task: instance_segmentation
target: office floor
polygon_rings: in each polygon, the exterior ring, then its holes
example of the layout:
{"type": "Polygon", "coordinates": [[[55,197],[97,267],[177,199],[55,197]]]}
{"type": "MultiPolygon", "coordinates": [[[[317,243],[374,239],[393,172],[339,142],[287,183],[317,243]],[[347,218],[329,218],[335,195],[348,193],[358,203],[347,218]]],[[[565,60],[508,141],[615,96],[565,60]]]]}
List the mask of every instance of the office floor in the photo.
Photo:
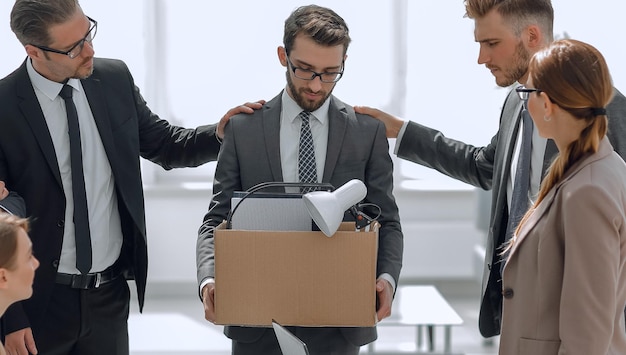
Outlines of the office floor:
{"type": "MultiPolygon", "coordinates": [[[[191,285],[169,286],[169,290],[148,293],[143,313],[139,314],[136,300],[131,301],[131,315],[129,321],[130,345],[131,355],[223,355],[230,354],[230,341],[223,335],[221,326],[212,325],[204,320],[202,306],[191,285]],[[190,292],[185,292],[187,287],[190,292]]],[[[486,340],[480,336],[477,325],[479,298],[479,286],[476,282],[460,281],[458,282],[434,282],[437,288],[464,321],[463,325],[452,327],[452,350],[454,354],[477,355],[497,355],[498,338],[486,340]]],[[[378,326],[379,337],[375,344],[376,351],[397,352],[409,354],[416,352],[416,332],[414,328],[400,327],[378,326]]],[[[443,352],[443,328],[435,328],[435,351],[439,353],[443,352]]],[[[367,349],[363,348],[360,354],[367,354],[367,349]]],[[[419,284],[433,283],[420,281],[419,284]]]]}

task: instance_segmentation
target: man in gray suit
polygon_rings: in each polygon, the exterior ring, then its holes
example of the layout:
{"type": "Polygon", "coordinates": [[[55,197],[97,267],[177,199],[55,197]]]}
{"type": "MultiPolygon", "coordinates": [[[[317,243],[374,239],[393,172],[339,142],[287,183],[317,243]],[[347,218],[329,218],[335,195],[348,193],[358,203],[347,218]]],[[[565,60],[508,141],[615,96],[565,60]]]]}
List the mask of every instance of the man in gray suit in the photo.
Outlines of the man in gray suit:
{"type": "MultiPolygon", "coordinates": [[[[197,250],[198,280],[207,320],[214,321],[214,228],[228,216],[233,191],[244,191],[259,183],[276,181],[293,182],[302,181],[298,173],[298,157],[301,127],[310,127],[314,149],[315,182],[326,182],[338,187],[352,179],[360,179],[367,187],[366,201],[381,207],[377,269],[377,314],[379,321],[389,315],[394,292],[399,276],[402,262],[403,240],[397,207],[392,192],[392,164],[389,154],[384,124],[370,117],[356,114],[352,109],[331,94],[334,87],[343,74],[346,53],[350,40],[347,26],[342,18],[329,9],[312,5],[297,8],[285,22],[284,45],[278,48],[278,60],[286,69],[287,87],[277,96],[251,115],[235,115],[226,127],[224,140],[218,159],[210,208],[199,231],[197,250]]],[[[376,340],[376,328],[312,328],[296,327],[292,330],[307,344],[312,354],[358,354],[360,346],[376,340]]],[[[226,326],[224,334],[233,339],[233,354],[281,354],[273,329],[226,326]]]]}
{"type": "MultiPolygon", "coordinates": [[[[501,247],[506,238],[507,230],[516,227],[509,225],[509,213],[513,191],[520,187],[513,183],[518,155],[513,154],[519,150],[522,103],[514,88],[525,83],[528,77],[528,63],[533,54],[544,48],[553,41],[553,9],[550,0],[465,0],[466,16],[475,21],[475,39],[480,45],[478,62],[485,65],[495,77],[497,84],[502,87],[513,86],[506,99],[500,118],[499,130],[487,146],[477,147],[445,137],[441,132],[410,121],[404,121],[375,109],[357,106],[357,112],[371,115],[385,122],[388,137],[397,139],[396,152],[399,157],[437,170],[447,175],[475,186],[493,190],[482,286],[482,299],[479,318],[479,326],[482,336],[489,337],[500,334],[502,295],[500,268],[502,263],[501,247]]],[[[557,151],[552,142],[540,137],[535,128],[532,138],[529,198],[535,200],[542,176],[557,151]]],[[[622,157],[626,157],[626,98],[615,89],[615,96],[607,108],[609,120],[608,136],[614,148],[622,157]]]]}

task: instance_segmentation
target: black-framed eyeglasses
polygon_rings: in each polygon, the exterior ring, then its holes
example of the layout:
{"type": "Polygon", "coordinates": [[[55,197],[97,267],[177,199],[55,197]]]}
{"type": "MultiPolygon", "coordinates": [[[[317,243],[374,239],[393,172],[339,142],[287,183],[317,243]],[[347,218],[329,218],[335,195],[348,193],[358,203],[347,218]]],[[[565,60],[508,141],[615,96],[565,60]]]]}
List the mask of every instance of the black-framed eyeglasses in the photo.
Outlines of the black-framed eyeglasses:
{"type": "Polygon", "coordinates": [[[72,59],[76,58],[82,51],[84,47],[85,42],[91,43],[95,37],[97,30],[97,21],[87,16],[87,19],[91,22],[91,26],[85,36],[67,51],[63,51],[43,46],[32,44],[31,45],[44,51],[65,55],[72,59]]]}
{"type": "Polygon", "coordinates": [[[519,96],[521,100],[527,101],[529,97],[529,94],[533,92],[541,93],[542,91],[538,89],[532,88],[527,88],[523,86],[519,86],[515,89],[519,96]]]}
{"type": "Polygon", "coordinates": [[[318,76],[322,82],[327,83],[334,83],[340,80],[343,74],[344,66],[343,60],[341,66],[341,71],[335,72],[326,72],[320,73],[313,71],[309,69],[305,69],[298,67],[294,66],[288,56],[287,61],[293,72],[295,77],[304,80],[313,80],[318,76]]]}

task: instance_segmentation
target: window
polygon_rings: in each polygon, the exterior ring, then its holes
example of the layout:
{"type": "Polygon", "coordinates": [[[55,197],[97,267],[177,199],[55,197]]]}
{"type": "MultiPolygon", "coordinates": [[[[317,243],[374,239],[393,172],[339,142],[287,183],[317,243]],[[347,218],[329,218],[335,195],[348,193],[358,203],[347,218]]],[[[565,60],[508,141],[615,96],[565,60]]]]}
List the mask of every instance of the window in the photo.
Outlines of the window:
{"type": "MultiPolygon", "coordinates": [[[[284,19],[303,2],[296,0],[261,1],[253,0],[218,1],[188,0],[181,2],[173,0],[111,1],[81,0],[84,12],[99,21],[98,37],[94,41],[97,56],[118,58],[125,61],[153,111],[173,123],[189,127],[217,122],[228,109],[247,101],[273,98],[285,85],[285,68],[278,63],[276,48],[282,44],[284,19]],[[240,68],[255,68],[244,75],[240,68]]],[[[318,5],[331,7],[345,19],[350,28],[353,41],[348,51],[345,74],[333,92],[346,103],[377,107],[442,131],[446,136],[479,146],[487,144],[497,129],[500,109],[507,91],[498,87],[486,67],[477,65],[478,46],[473,39],[473,21],[463,17],[465,11],[462,1],[407,1],[347,0],[343,1],[319,0],[318,5]],[[468,83],[476,90],[459,92],[468,83]],[[406,14],[406,23],[398,19],[406,14]]],[[[619,64],[626,61],[626,54],[615,40],[626,28],[620,17],[626,5],[610,0],[597,0],[591,8],[582,0],[553,0],[556,13],[555,32],[591,43],[605,55],[611,69],[616,87],[626,90],[626,72],[619,64]],[[581,8],[588,20],[580,21],[581,8]]],[[[176,182],[185,181],[208,182],[212,179],[215,162],[196,169],[177,169],[167,172],[147,162],[144,166],[145,182],[176,182]]],[[[6,76],[22,63],[26,55],[5,21],[0,33],[4,56],[0,66],[0,76],[6,76]]],[[[397,159],[397,178],[403,180],[434,180],[451,183],[451,179],[429,169],[397,159]]],[[[13,2],[0,2],[0,18],[8,19],[13,2]]]]}

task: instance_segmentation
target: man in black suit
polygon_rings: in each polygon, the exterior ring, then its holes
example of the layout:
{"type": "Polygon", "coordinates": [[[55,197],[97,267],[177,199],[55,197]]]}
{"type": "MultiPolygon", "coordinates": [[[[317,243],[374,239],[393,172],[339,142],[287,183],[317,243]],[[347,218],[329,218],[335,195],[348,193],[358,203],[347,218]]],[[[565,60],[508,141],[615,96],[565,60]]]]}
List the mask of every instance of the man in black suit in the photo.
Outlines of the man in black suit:
{"type": "Polygon", "coordinates": [[[31,235],[34,253],[42,263],[35,278],[33,297],[11,307],[5,314],[6,350],[12,354],[42,353],[47,354],[128,354],[128,336],[129,290],[126,279],[135,279],[140,310],[143,306],[147,271],[147,247],[143,192],[140,171],[140,156],[159,164],[165,169],[197,166],[216,159],[220,146],[217,133],[232,114],[252,109],[241,106],[229,111],[219,124],[188,129],[170,125],[150,111],[135,85],[126,65],[118,60],[94,58],[93,38],[97,30],[97,22],[85,15],[76,0],[16,0],[11,15],[11,28],[25,48],[28,57],[18,69],[0,81],[0,180],[6,182],[8,188],[23,198],[26,206],[25,215],[33,219],[31,235]],[[87,233],[75,233],[79,224],[88,219],[87,233]],[[69,138],[72,127],[79,131],[79,140],[69,138]],[[70,117],[77,117],[79,123],[72,125],[70,117]],[[82,156],[82,163],[76,164],[75,156],[82,156]],[[75,217],[85,211],[85,219],[75,217]]]}
{"type": "MultiPolygon", "coordinates": [[[[383,124],[368,116],[356,114],[351,108],[331,94],[343,72],[350,39],[345,21],[332,10],[312,5],[297,8],[285,22],[284,45],[277,49],[279,62],[286,70],[287,86],[281,93],[251,115],[235,115],[226,128],[224,141],[217,165],[211,206],[200,229],[197,248],[198,280],[205,309],[205,317],[210,321],[215,321],[214,304],[214,228],[228,216],[233,191],[243,191],[262,182],[306,182],[299,173],[299,149],[302,138],[312,136],[315,156],[310,170],[315,170],[315,178],[309,181],[330,183],[337,188],[352,179],[362,180],[367,188],[366,202],[376,204],[381,208],[376,281],[379,321],[390,315],[394,289],[397,284],[402,264],[403,240],[398,211],[393,194],[393,168],[383,124]],[[300,134],[307,125],[311,134],[300,134]]],[[[376,340],[376,328],[295,327],[294,331],[308,346],[311,354],[357,354],[360,346],[376,340]]],[[[225,326],[225,334],[233,340],[233,355],[255,354],[281,354],[274,332],[271,328],[260,328],[225,326]]]]}

